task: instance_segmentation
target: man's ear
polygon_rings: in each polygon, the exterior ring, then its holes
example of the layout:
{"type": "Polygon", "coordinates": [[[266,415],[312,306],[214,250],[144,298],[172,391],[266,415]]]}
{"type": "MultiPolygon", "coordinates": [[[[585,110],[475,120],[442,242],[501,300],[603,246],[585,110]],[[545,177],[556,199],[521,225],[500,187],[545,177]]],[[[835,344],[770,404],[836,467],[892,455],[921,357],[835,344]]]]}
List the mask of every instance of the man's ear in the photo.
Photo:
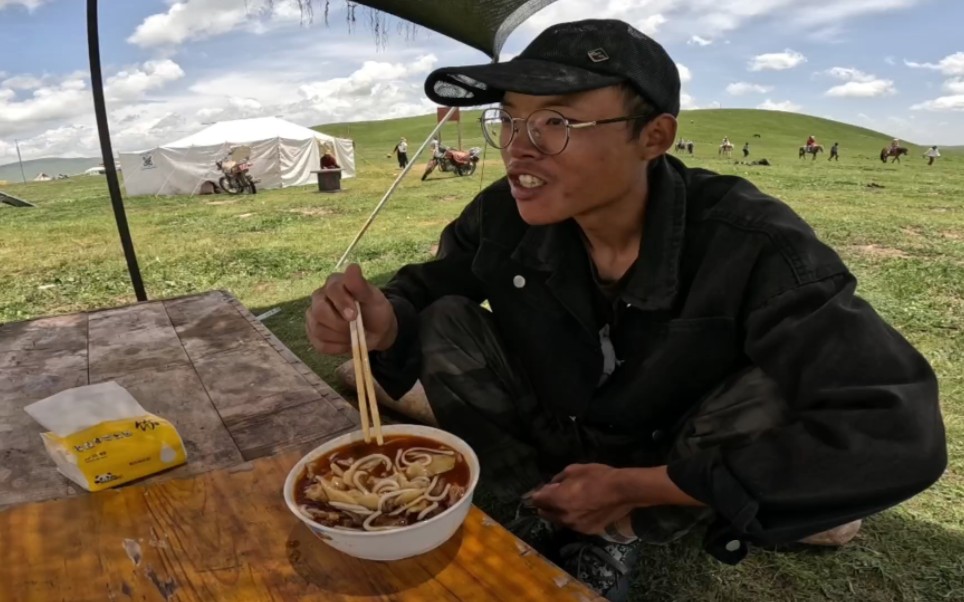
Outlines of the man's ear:
{"type": "Polygon", "coordinates": [[[665,112],[653,119],[641,132],[637,141],[640,159],[647,160],[652,160],[668,152],[675,142],[678,128],[678,123],[675,117],[665,112]]]}

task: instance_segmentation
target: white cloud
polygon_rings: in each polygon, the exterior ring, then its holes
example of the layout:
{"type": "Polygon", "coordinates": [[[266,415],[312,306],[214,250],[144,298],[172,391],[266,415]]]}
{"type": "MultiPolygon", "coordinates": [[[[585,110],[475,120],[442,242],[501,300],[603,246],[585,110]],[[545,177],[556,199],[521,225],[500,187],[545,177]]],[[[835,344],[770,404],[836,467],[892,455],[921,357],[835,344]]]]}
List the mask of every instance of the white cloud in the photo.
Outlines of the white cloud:
{"type": "Polygon", "coordinates": [[[870,82],[876,80],[876,76],[865,73],[855,68],[833,67],[825,72],[832,77],[845,81],[852,82],[870,82]]]}
{"type": "Polygon", "coordinates": [[[947,76],[964,76],[964,52],[959,52],[946,56],[937,63],[920,63],[904,60],[905,65],[909,67],[936,70],[947,76]]]}
{"type": "Polygon", "coordinates": [[[834,67],[824,72],[829,76],[847,83],[832,87],[825,92],[826,96],[832,97],[869,98],[896,94],[897,91],[892,80],[884,79],[861,71],[855,68],[845,67],[834,67]]]}
{"type": "Polygon", "coordinates": [[[178,64],[168,58],[160,61],[147,61],[141,66],[119,72],[113,76],[107,78],[105,85],[105,95],[112,100],[129,100],[142,97],[146,92],[161,88],[168,83],[184,77],[184,72],[178,64]]]}
{"type": "Polygon", "coordinates": [[[767,110],[791,112],[799,112],[802,108],[802,106],[789,100],[781,101],[773,101],[768,98],[757,106],[758,109],[767,110]]]}
{"type": "Polygon", "coordinates": [[[181,0],[172,3],[166,12],[153,14],[144,19],[127,39],[128,42],[143,47],[177,45],[189,40],[216,36],[244,27],[256,33],[263,33],[269,29],[266,24],[298,22],[302,16],[297,0],[181,0]]]}
{"type": "Polygon", "coordinates": [[[635,27],[645,34],[652,36],[658,32],[661,26],[667,22],[667,19],[661,14],[657,13],[644,18],[635,23],[635,27]]]}
{"type": "Polygon", "coordinates": [[[0,11],[8,7],[15,6],[23,6],[29,11],[33,11],[48,0],[0,0],[0,11]]]}
{"type": "Polygon", "coordinates": [[[9,129],[2,127],[5,123],[12,129],[27,128],[32,123],[48,120],[68,119],[91,109],[91,96],[86,90],[85,80],[69,77],[58,83],[39,87],[33,90],[31,96],[20,100],[9,89],[0,95],[0,136],[9,129]]]}
{"type": "Polygon", "coordinates": [[[32,90],[41,87],[44,83],[42,78],[29,74],[21,74],[9,78],[1,82],[0,85],[5,88],[16,90],[32,90]]]}
{"type": "Polygon", "coordinates": [[[910,110],[921,110],[937,112],[960,111],[964,111],[964,94],[956,94],[958,95],[945,96],[913,105],[910,110]]]}
{"type": "Polygon", "coordinates": [[[688,67],[680,63],[676,63],[677,68],[679,73],[679,77],[682,84],[692,81],[692,73],[688,67]]]}
{"type": "Polygon", "coordinates": [[[752,58],[748,65],[748,70],[752,71],[775,70],[784,70],[791,69],[807,61],[806,57],[802,54],[796,51],[787,48],[785,51],[776,53],[767,53],[758,55],[752,58]]]}
{"type": "Polygon", "coordinates": [[[727,93],[731,95],[737,96],[749,94],[762,94],[771,91],[774,87],[764,85],[745,82],[735,82],[728,85],[726,88],[727,93]]]}
{"type": "Polygon", "coordinates": [[[889,65],[894,66],[897,64],[896,59],[892,56],[888,56],[884,58],[884,62],[889,65]]]}
{"type": "Polygon", "coordinates": [[[680,104],[681,110],[690,110],[699,108],[694,98],[689,94],[685,92],[681,92],[680,97],[680,104]]]}
{"type": "Polygon", "coordinates": [[[864,82],[853,81],[840,85],[832,87],[825,92],[825,96],[834,97],[869,98],[896,94],[896,89],[892,80],[876,79],[875,80],[864,82]]]}
{"type": "Polygon", "coordinates": [[[688,45],[695,45],[703,47],[713,44],[713,40],[704,38],[698,35],[693,35],[687,42],[688,45]]]}
{"type": "Polygon", "coordinates": [[[951,79],[944,82],[943,87],[944,90],[953,94],[964,94],[964,78],[958,78],[954,79],[951,79]]]}

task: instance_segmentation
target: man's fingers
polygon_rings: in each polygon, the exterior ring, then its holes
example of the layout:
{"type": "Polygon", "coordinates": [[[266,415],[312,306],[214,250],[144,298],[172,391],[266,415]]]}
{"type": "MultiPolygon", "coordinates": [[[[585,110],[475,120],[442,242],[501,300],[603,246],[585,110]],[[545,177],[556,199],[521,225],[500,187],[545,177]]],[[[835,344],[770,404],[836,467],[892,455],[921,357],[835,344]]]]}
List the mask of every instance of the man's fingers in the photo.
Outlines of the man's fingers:
{"type": "Polygon", "coordinates": [[[340,277],[336,279],[330,278],[323,288],[323,295],[336,311],[339,316],[344,320],[349,321],[355,319],[355,299],[345,286],[346,278],[340,277]]]}
{"type": "Polygon", "coordinates": [[[344,286],[347,292],[356,300],[360,303],[365,303],[371,299],[372,295],[372,286],[365,280],[360,267],[358,264],[350,264],[345,270],[344,286]]]}

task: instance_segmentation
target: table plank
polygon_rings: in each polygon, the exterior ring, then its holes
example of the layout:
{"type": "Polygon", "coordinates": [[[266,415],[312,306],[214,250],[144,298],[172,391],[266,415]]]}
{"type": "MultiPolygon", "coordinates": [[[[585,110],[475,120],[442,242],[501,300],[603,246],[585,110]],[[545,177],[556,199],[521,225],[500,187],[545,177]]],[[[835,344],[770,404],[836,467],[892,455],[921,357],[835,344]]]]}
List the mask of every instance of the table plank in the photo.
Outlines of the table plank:
{"type": "Polygon", "coordinates": [[[427,601],[603,601],[475,508],[460,531],[436,552],[393,563],[365,561],[343,555],[318,540],[287,510],[280,493],[285,476],[299,455],[285,454],[186,479],[99,493],[70,500],[24,505],[0,512],[0,584],[0,600],[43,601],[66,598],[73,601],[126,599],[195,601],[226,600],[427,601]]]}
{"type": "Polygon", "coordinates": [[[102,382],[121,375],[149,368],[156,369],[174,364],[189,366],[190,361],[167,314],[163,302],[152,302],[94,313],[89,315],[89,367],[91,382],[102,382]]]}
{"type": "Polygon", "coordinates": [[[75,494],[80,489],[58,474],[43,449],[40,434],[43,430],[23,409],[26,405],[68,388],[88,384],[87,351],[87,316],[82,314],[3,325],[0,329],[0,507],[43,499],[57,498],[75,494]]]}

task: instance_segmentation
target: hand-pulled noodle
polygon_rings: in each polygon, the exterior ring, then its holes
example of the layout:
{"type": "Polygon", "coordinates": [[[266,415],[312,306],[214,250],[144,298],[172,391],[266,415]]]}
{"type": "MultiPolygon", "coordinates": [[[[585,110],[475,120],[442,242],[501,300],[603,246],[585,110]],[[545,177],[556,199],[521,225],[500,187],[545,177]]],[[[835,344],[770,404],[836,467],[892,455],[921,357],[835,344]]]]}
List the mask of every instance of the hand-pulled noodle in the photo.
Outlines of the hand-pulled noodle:
{"type": "Polygon", "coordinates": [[[338,450],[309,464],[296,484],[296,497],[301,511],[316,521],[331,527],[370,531],[389,530],[430,518],[448,509],[465,494],[469,477],[467,464],[461,454],[444,445],[423,437],[400,436],[386,438],[383,445],[359,443],[338,450]]]}

